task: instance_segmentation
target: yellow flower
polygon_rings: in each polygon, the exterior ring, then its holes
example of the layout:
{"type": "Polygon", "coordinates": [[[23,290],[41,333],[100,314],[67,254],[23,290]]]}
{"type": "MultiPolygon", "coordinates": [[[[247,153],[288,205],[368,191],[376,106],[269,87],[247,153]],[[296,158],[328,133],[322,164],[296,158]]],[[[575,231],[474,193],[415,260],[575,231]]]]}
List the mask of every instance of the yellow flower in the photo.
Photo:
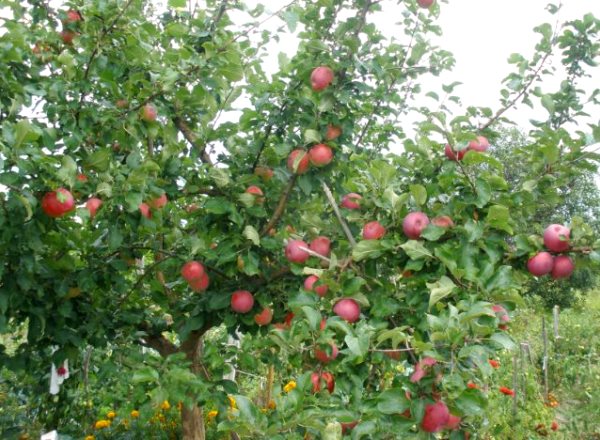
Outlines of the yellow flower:
{"type": "Polygon", "coordinates": [[[236,401],[235,400],[232,396],[228,396],[230,406],[232,409],[236,409],[237,407],[236,401]]]}
{"type": "Polygon", "coordinates": [[[171,406],[168,400],[165,400],[161,405],[161,409],[167,411],[165,410],[169,410],[171,407],[171,406]]]}
{"type": "Polygon", "coordinates": [[[182,412],[183,404],[180,400],[177,404],[177,408],[180,412],[181,410],[182,412]]]}
{"type": "Polygon", "coordinates": [[[290,380],[284,387],[283,390],[287,393],[288,393],[295,389],[297,386],[296,382],[294,380],[290,380]]]}
{"type": "Polygon", "coordinates": [[[276,404],[274,400],[270,400],[267,406],[269,410],[275,410],[276,408],[276,404]]]}
{"type": "Polygon", "coordinates": [[[95,429],[101,429],[110,427],[111,423],[110,420],[98,420],[95,424],[95,429]]]}
{"type": "Polygon", "coordinates": [[[130,414],[131,417],[133,418],[137,418],[141,415],[140,414],[138,410],[132,410],[130,414]]]}
{"type": "Polygon", "coordinates": [[[212,410],[207,413],[207,419],[210,421],[216,418],[217,414],[218,416],[218,411],[216,410],[212,410]]]}
{"type": "Polygon", "coordinates": [[[109,411],[107,414],[107,418],[110,419],[114,419],[116,417],[116,413],[113,411],[109,411]]]}
{"type": "Polygon", "coordinates": [[[86,436],[84,440],[95,440],[95,437],[93,435],[90,435],[86,436]]]}

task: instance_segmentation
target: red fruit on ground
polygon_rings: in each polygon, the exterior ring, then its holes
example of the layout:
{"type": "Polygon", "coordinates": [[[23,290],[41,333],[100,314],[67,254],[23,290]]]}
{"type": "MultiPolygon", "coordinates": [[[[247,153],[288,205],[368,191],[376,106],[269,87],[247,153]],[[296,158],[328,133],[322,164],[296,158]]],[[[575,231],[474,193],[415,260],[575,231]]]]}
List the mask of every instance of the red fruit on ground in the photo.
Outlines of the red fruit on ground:
{"type": "Polygon", "coordinates": [[[304,289],[308,291],[314,291],[318,296],[322,297],[326,296],[329,287],[325,284],[320,285],[315,287],[314,284],[320,279],[315,275],[311,275],[307,277],[304,283],[304,289]]]}
{"type": "Polygon", "coordinates": [[[565,251],[569,249],[570,229],[562,225],[556,224],[552,224],[545,229],[543,236],[544,244],[547,249],[554,252],[561,252],[565,251]]]}
{"type": "Polygon", "coordinates": [[[323,236],[319,236],[311,241],[309,247],[312,251],[317,253],[323,256],[328,257],[330,254],[330,250],[331,242],[328,237],[323,236]]]}
{"type": "Polygon", "coordinates": [[[342,132],[342,131],[341,127],[334,125],[329,124],[327,128],[327,131],[325,137],[326,140],[333,140],[341,136],[342,132]]]}
{"type": "Polygon", "coordinates": [[[373,221],[364,225],[362,235],[365,240],[374,240],[382,238],[386,234],[386,229],[377,221],[373,221]]]}
{"type": "Polygon", "coordinates": [[[341,206],[348,209],[360,209],[360,201],[362,198],[362,196],[356,193],[351,193],[344,195],[342,199],[341,206]]]}
{"type": "Polygon", "coordinates": [[[473,140],[469,142],[468,147],[469,150],[475,150],[473,151],[483,152],[487,150],[489,148],[490,144],[487,138],[483,136],[479,136],[478,135],[477,140],[473,140]]]}
{"type": "Polygon", "coordinates": [[[95,197],[91,197],[86,203],[86,208],[88,209],[91,218],[94,218],[98,209],[101,207],[102,203],[103,203],[101,199],[95,197]]]}
{"type": "Polygon", "coordinates": [[[243,290],[234,291],[231,298],[231,306],[232,310],[238,313],[245,313],[249,312],[252,308],[254,304],[254,300],[253,296],[249,291],[243,290]]]}
{"type": "Polygon", "coordinates": [[[559,429],[559,425],[557,421],[555,420],[551,423],[551,427],[550,427],[552,431],[557,431],[559,429]]]}
{"type": "Polygon", "coordinates": [[[261,313],[255,315],[254,319],[256,323],[260,326],[264,326],[269,324],[272,321],[273,313],[271,309],[267,307],[265,307],[261,313]]]}
{"type": "Polygon", "coordinates": [[[445,428],[449,421],[450,415],[449,411],[445,403],[441,401],[439,401],[433,404],[429,404],[425,406],[425,413],[421,423],[421,428],[426,432],[432,433],[439,432],[445,428]]]}
{"type": "Polygon", "coordinates": [[[551,272],[553,268],[554,264],[554,257],[550,253],[546,252],[540,252],[534,256],[529,259],[527,263],[527,268],[529,272],[535,276],[542,276],[547,274],[551,272]]]}
{"type": "Polygon", "coordinates": [[[360,317],[360,307],[358,303],[353,299],[349,298],[343,298],[336,303],[333,308],[333,312],[340,317],[348,322],[353,323],[357,321],[360,317]]]}
{"type": "Polygon", "coordinates": [[[416,239],[420,238],[422,231],[428,226],[430,221],[426,214],[419,212],[411,212],[404,218],[403,223],[403,231],[406,236],[411,239],[416,239]]]}
{"type": "Polygon", "coordinates": [[[61,217],[67,214],[75,208],[75,202],[71,193],[66,188],[59,188],[55,191],[46,193],[43,198],[41,203],[41,207],[45,214],[51,217],[56,218],[61,217]]]}
{"type": "Polygon", "coordinates": [[[336,345],[332,342],[330,343],[331,349],[331,354],[328,354],[327,351],[319,349],[320,348],[315,348],[314,355],[315,358],[319,361],[323,363],[328,363],[336,359],[339,353],[339,351],[336,345]]]}
{"type": "Polygon", "coordinates": [[[200,263],[196,261],[189,261],[183,265],[181,270],[181,274],[184,279],[189,282],[195,280],[200,279],[205,272],[204,266],[200,263]]]}
{"type": "Polygon", "coordinates": [[[321,66],[316,68],[312,71],[310,79],[311,81],[311,86],[314,91],[320,91],[326,88],[330,85],[334,78],[334,73],[329,67],[321,66]]]}
{"type": "Polygon", "coordinates": [[[288,261],[296,263],[304,263],[310,256],[305,250],[299,249],[302,248],[308,249],[309,247],[304,241],[300,240],[290,240],[286,246],[285,251],[285,255],[288,261]]]}
{"type": "Polygon", "coordinates": [[[289,154],[287,162],[287,166],[290,172],[297,174],[303,174],[308,171],[310,163],[310,158],[306,151],[301,149],[295,149],[289,154]]]}
{"type": "Polygon", "coordinates": [[[575,267],[570,257],[564,255],[560,255],[554,258],[554,265],[551,274],[552,278],[556,279],[565,278],[569,277],[573,272],[575,267]]]}
{"type": "Polygon", "coordinates": [[[311,164],[318,167],[322,167],[328,165],[333,159],[333,153],[332,149],[328,146],[324,144],[317,144],[310,149],[308,154],[311,164]]]}
{"type": "Polygon", "coordinates": [[[139,206],[139,210],[140,210],[142,216],[146,217],[147,219],[151,219],[152,215],[149,205],[145,203],[141,203],[139,206]]]}
{"type": "Polygon", "coordinates": [[[207,273],[205,271],[200,277],[200,278],[189,281],[189,284],[192,290],[196,292],[200,292],[204,291],[208,288],[209,284],[210,281],[207,273]]]}

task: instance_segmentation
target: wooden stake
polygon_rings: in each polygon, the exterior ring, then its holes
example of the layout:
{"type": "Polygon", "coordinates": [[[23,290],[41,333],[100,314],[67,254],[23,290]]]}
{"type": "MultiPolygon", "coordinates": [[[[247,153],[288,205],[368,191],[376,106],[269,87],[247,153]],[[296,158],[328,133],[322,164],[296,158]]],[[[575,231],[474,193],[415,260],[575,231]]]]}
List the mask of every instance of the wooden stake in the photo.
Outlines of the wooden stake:
{"type": "Polygon", "coordinates": [[[553,308],[553,319],[554,339],[555,341],[559,339],[560,338],[559,333],[559,307],[560,306],[556,305],[553,308]]]}
{"type": "Polygon", "coordinates": [[[548,338],[546,328],[546,322],[545,317],[542,317],[542,327],[543,349],[543,361],[542,366],[543,374],[545,399],[547,400],[549,395],[548,374],[548,338]]]}
{"type": "Polygon", "coordinates": [[[322,182],[322,186],[326,196],[340,224],[350,243],[352,247],[356,247],[356,242],[347,224],[341,214],[331,191],[325,182],[322,182]]]}

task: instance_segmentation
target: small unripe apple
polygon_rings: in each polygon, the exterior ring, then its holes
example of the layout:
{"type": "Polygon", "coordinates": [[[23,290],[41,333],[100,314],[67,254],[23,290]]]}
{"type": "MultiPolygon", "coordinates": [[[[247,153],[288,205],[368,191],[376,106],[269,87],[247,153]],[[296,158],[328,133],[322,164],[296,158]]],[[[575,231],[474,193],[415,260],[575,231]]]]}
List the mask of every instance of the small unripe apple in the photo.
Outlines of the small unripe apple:
{"type": "Polygon", "coordinates": [[[327,237],[323,236],[319,236],[312,240],[309,246],[311,250],[327,258],[330,254],[330,250],[331,242],[327,237]]]}
{"type": "Polygon", "coordinates": [[[313,291],[320,297],[325,297],[328,291],[328,286],[325,284],[314,286],[320,278],[315,275],[311,275],[305,279],[304,284],[304,289],[308,291],[313,291]]]}
{"type": "Polygon", "coordinates": [[[297,174],[303,174],[308,171],[310,163],[310,158],[306,151],[301,149],[295,149],[289,154],[287,162],[287,166],[290,172],[297,174]]]}
{"type": "Polygon", "coordinates": [[[552,278],[556,279],[565,278],[570,276],[574,270],[574,265],[570,257],[563,255],[558,255],[554,260],[554,265],[551,274],[552,278]]]}
{"type": "Polygon", "coordinates": [[[273,177],[274,173],[272,169],[268,167],[262,166],[257,166],[254,171],[254,174],[260,177],[265,181],[269,181],[273,177]]]}
{"type": "Polygon", "coordinates": [[[124,109],[128,107],[129,103],[127,99],[125,99],[121,98],[123,99],[118,99],[115,104],[117,108],[122,109],[124,109]]]}
{"type": "Polygon", "coordinates": [[[386,234],[386,229],[377,221],[373,221],[364,225],[362,235],[365,240],[374,240],[382,238],[386,234]]]}
{"type": "Polygon", "coordinates": [[[338,349],[334,342],[330,342],[331,351],[331,355],[327,355],[327,351],[319,349],[320,348],[315,348],[314,355],[315,359],[316,359],[320,362],[324,363],[328,363],[336,359],[339,353],[338,349]]]}
{"type": "Polygon", "coordinates": [[[422,8],[426,8],[427,9],[431,7],[434,3],[435,0],[417,0],[418,5],[422,8]]]}
{"type": "Polygon", "coordinates": [[[148,204],[151,207],[155,209],[160,209],[167,205],[168,199],[165,192],[159,197],[149,201],[148,204]]]}
{"type": "Polygon", "coordinates": [[[64,44],[68,45],[72,45],[74,39],[77,34],[71,30],[65,29],[60,32],[60,36],[64,44]]]}
{"type": "Polygon", "coordinates": [[[86,203],[86,207],[88,210],[91,218],[94,218],[98,209],[101,207],[102,203],[103,203],[101,199],[95,197],[91,197],[86,203]]]}
{"type": "Polygon", "coordinates": [[[466,149],[458,151],[453,150],[451,146],[448,144],[446,144],[445,149],[445,154],[448,159],[454,161],[459,161],[463,159],[467,151],[466,149]]]}
{"type": "Polygon", "coordinates": [[[200,292],[204,291],[208,288],[210,281],[208,275],[205,271],[199,278],[195,279],[189,281],[189,284],[192,290],[196,292],[200,292]]]}
{"type": "Polygon", "coordinates": [[[140,210],[142,216],[146,217],[147,219],[151,219],[152,215],[151,210],[149,205],[145,203],[141,203],[139,206],[139,210],[140,210]]]}
{"type": "Polygon", "coordinates": [[[478,135],[477,140],[473,140],[469,142],[468,147],[469,150],[475,150],[473,151],[483,152],[487,150],[489,148],[490,144],[487,138],[483,136],[479,136],[478,135]]]}
{"type": "Polygon", "coordinates": [[[59,188],[55,191],[46,193],[43,198],[41,203],[41,207],[45,214],[54,218],[62,217],[74,209],[75,203],[73,196],[66,188],[59,188]]]}
{"type": "Polygon", "coordinates": [[[252,185],[247,188],[245,192],[249,194],[255,195],[255,199],[257,203],[264,203],[263,191],[257,186],[252,185]]]}
{"type": "Polygon", "coordinates": [[[328,146],[324,144],[318,144],[309,149],[309,157],[311,164],[318,167],[322,167],[328,165],[333,159],[333,153],[332,149],[328,146]]]}
{"type": "Polygon", "coordinates": [[[286,246],[285,251],[285,255],[288,261],[296,263],[303,263],[311,256],[304,250],[300,249],[301,247],[308,249],[308,245],[304,241],[300,240],[290,240],[286,246]]]}
{"type": "Polygon", "coordinates": [[[543,236],[544,244],[547,249],[554,252],[561,252],[565,251],[569,249],[570,229],[562,225],[556,224],[552,224],[545,229],[543,236]]]}
{"type": "Polygon", "coordinates": [[[362,198],[362,196],[356,193],[349,193],[345,195],[344,195],[342,199],[341,206],[348,209],[360,209],[360,201],[362,198]]]}
{"type": "Polygon", "coordinates": [[[335,125],[329,124],[327,128],[327,129],[325,137],[326,140],[333,140],[337,138],[342,135],[342,131],[341,127],[335,125]]]}
{"type": "Polygon", "coordinates": [[[406,236],[411,239],[415,240],[420,238],[422,232],[430,223],[429,219],[425,213],[417,211],[409,213],[403,220],[403,231],[406,236]]]}
{"type": "Polygon", "coordinates": [[[142,108],[141,116],[142,120],[146,121],[147,122],[152,122],[156,120],[157,118],[157,110],[153,104],[149,103],[146,103],[142,108]]]}
{"type": "Polygon", "coordinates": [[[326,88],[330,85],[334,78],[334,73],[329,67],[321,66],[316,68],[312,71],[310,79],[312,88],[315,91],[320,91],[326,88]]]}
{"type": "Polygon", "coordinates": [[[189,261],[184,264],[181,269],[181,274],[184,279],[189,282],[195,280],[200,279],[205,272],[204,266],[200,263],[196,261],[189,261]]]}
{"type": "Polygon", "coordinates": [[[434,433],[443,430],[449,421],[450,415],[449,411],[445,403],[441,401],[439,401],[433,404],[429,404],[425,406],[425,413],[421,423],[421,427],[425,432],[434,433]]]}
{"type": "Polygon", "coordinates": [[[546,252],[540,252],[529,259],[527,263],[527,268],[529,272],[535,276],[542,276],[547,274],[551,272],[553,268],[554,262],[554,257],[550,253],[546,252]]]}
{"type": "Polygon", "coordinates": [[[348,322],[353,323],[357,321],[360,317],[360,307],[358,303],[353,299],[349,298],[343,298],[336,303],[333,308],[333,312],[340,317],[348,322]]]}
{"type": "Polygon", "coordinates": [[[260,313],[255,315],[254,319],[256,323],[260,326],[264,326],[270,324],[272,320],[273,314],[272,310],[270,308],[266,307],[261,311],[263,312],[260,313]]]}
{"type": "Polygon", "coordinates": [[[231,306],[232,310],[238,313],[245,313],[249,312],[252,308],[254,304],[254,300],[253,296],[249,291],[243,290],[238,290],[233,293],[231,299],[231,306]]]}
{"type": "Polygon", "coordinates": [[[444,216],[439,216],[432,219],[431,222],[433,225],[444,228],[451,228],[455,226],[453,220],[448,216],[442,215],[444,216]]]}

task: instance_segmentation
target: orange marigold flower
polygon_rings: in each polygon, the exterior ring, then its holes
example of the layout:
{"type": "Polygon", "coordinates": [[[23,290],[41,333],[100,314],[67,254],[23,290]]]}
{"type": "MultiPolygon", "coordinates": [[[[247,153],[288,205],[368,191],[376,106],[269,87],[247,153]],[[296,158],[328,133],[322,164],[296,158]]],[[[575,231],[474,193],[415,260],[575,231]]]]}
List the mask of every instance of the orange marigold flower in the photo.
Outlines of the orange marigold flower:
{"type": "Polygon", "coordinates": [[[229,404],[231,409],[236,409],[237,407],[236,401],[232,396],[228,396],[229,404]]]}
{"type": "Polygon", "coordinates": [[[95,440],[95,436],[91,435],[87,435],[89,436],[86,436],[84,440],[95,440]]]}
{"type": "Polygon", "coordinates": [[[494,368],[499,368],[500,366],[500,362],[496,360],[490,359],[488,361],[491,367],[492,366],[494,368]]]}
{"type": "Polygon", "coordinates": [[[505,395],[514,396],[515,392],[511,389],[506,387],[499,387],[499,391],[505,395]]]}
{"type": "Polygon", "coordinates": [[[218,411],[216,410],[212,410],[207,413],[207,419],[210,421],[216,418],[217,414],[218,416],[218,411]]]}
{"type": "Polygon", "coordinates": [[[268,404],[268,409],[273,410],[277,409],[276,408],[276,404],[274,400],[270,400],[268,404]]]}
{"type": "Polygon", "coordinates": [[[283,388],[284,392],[288,393],[295,389],[297,387],[297,383],[293,380],[290,380],[283,388]]]}
{"type": "Polygon", "coordinates": [[[138,410],[132,410],[130,414],[131,417],[133,418],[137,418],[141,415],[140,414],[138,410]]]}
{"type": "Polygon", "coordinates": [[[109,411],[107,414],[107,418],[110,419],[114,419],[116,417],[116,413],[113,411],[109,411]]]}
{"type": "Polygon", "coordinates": [[[110,427],[111,423],[110,420],[98,420],[95,424],[95,429],[101,429],[110,427]]]}
{"type": "Polygon", "coordinates": [[[468,382],[467,384],[467,388],[472,389],[478,389],[479,387],[478,385],[472,382],[468,382]]]}
{"type": "Polygon", "coordinates": [[[161,409],[167,411],[165,410],[169,410],[171,407],[171,406],[168,400],[164,400],[161,405],[161,409]]]}

